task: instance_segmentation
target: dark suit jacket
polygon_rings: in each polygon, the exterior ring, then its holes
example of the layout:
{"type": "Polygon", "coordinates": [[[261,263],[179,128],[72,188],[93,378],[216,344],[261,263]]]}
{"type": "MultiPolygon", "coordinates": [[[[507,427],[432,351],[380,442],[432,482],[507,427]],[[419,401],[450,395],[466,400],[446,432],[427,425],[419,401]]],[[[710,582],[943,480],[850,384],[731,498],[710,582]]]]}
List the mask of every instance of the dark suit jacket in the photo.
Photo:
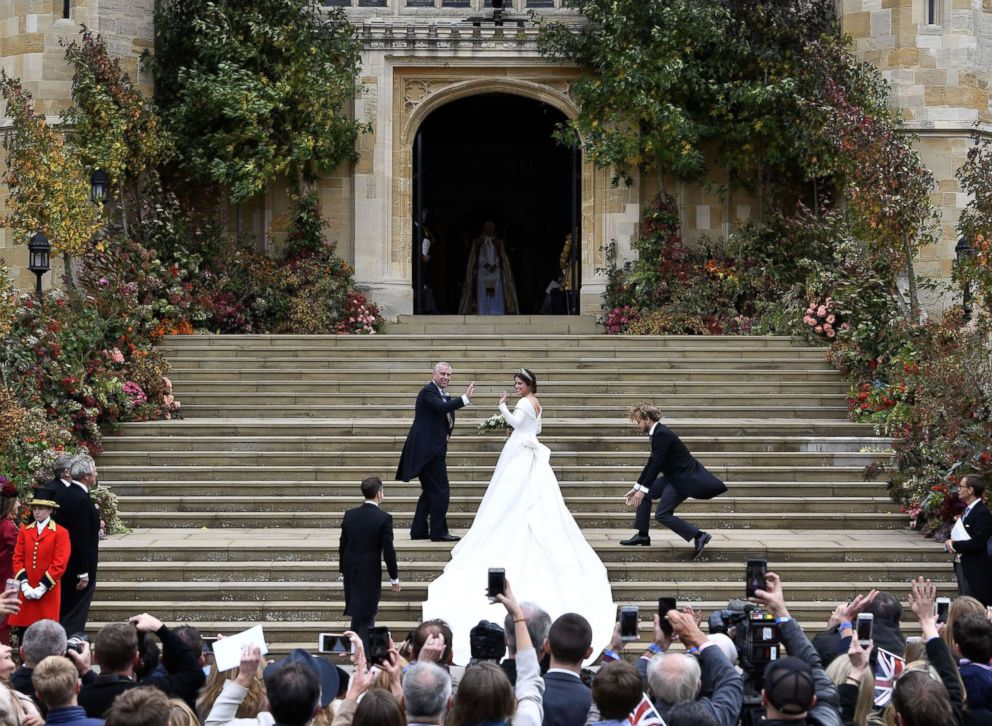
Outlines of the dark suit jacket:
{"type": "Polygon", "coordinates": [[[344,578],[345,602],[345,614],[355,617],[370,617],[376,614],[381,593],[382,580],[381,563],[384,558],[391,579],[398,579],[398,569],[393,541],[392,516],[373,504],[366,503],[345,513],[342,523],[339,547],[339,566],[344,578]]]}
{"type": "Polygon", "coordinates": [[[978,501],[963,521],[963,525],[969,536],[970,540],[953,541],[953,547],[961,556],[961,566],[963,574],[977,599],[987,606],[992,604],[992,560],[988,557],[987,543],[992,533],[992,514],[983,501],[978,501]]]}
{"type": "Polygon", "coordinates": [[[56,490],[56,500],[60,506],[52,515],[56,523],[66,528],[69,534],[71,546],[70,558],[64,577],[66,584],[62,594],[65,602],[68,591],[74,592],[78,575],[88,572],[91,585],[95,583],[98,562],[100,515],[89,494],[78,483],[67,487],[59,481],[56,490]]]}
{"type": "Polygon", "coordinates": [[[461,396],[452,396],[445,400],[438,387],[431,381],[419,393],[416,402],[415,417],[404,446],[397,469],[396,480],[409,481],[417,476],[427,463],[446,450],[447,442],[454,425],[455,411],[465,405],[461,396]],[[449,426],[448,415],[451,414],[451,422],[449,426]]]}
{"type": "Polygon", "coordinates": [[[592,702],[591,691],[577,676],[563,673],[546,673],[544,677],[545,687],[543,701],[544,715],[543,726],[582,726],[585,722],[592,702]]]}
{"type": "Polygon", "coordinates": [[[711,499],[727,491],[726,486],[694,458],[678,436],[663,424],[658,423],[651,438],[651,455],[638,480],[642,486],[651,487],[657,477],[662,476],[684,497],[698,499],[711,499]]]}

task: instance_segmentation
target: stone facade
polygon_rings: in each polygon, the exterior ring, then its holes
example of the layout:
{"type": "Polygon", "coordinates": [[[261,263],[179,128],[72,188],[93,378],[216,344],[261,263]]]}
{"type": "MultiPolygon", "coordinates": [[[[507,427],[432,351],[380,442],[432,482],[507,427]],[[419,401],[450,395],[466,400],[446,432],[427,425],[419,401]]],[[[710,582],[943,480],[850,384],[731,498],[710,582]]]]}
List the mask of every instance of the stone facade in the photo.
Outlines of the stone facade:
{"type": "MultiPolygon", "coordinates": [[[[354,166],[340,169],[320,182],[319,191],[331,238],[337,240],[341,254],[354,264],[357,278],[392,315],[412,309],[412,144],[418,128],[430,113],[448,102],[480,93],[506,93],[541,101],[571,117],[577,112],[568,90],[578,70],[547,63],[536,50],[536,29],[526,21],[528,9],[577,23],[559,0],[508,0],[505,25],[473,24],[472,18],[491,14],[491,0],[325,0],[325,5],[345,7],[364,44],[363,73],[353,112],[373,129],[360,140],[361,159],[354,166]]],[[[920,272],[945,278],[950,275],[958,215],[966,201],[954,178],[976,131],[987,135],[992,129],[989,80],[992,67],[992,0],[837,0],[844,28],[855,40],[858,54],[879,66],[893,86],[893,101],[919,136],[918,148],[939,181],[936,198],[942,214],[942,239],[920,254],[920,272]]],[[[139,70],[139,55],[152,44],[152,0],[0,0],[0,67],[21,78],[53,121],[67,103],[70,81],[58,39],[74,35],[81,22],[102,33],[144,89],[151,81],[139,70]]],[[[585,162],[581,168],[582,309],[597,311],[605,280],[595,271],[603,264],[603,245],[616,240],[622,258],[630,258],[641,209],[658,192],[655,178],[635,179],[631,188],[611,188],[609,174],[585,162]]],[[[757,210],[755,201],[743,192],[719,195],[716,190],[726,185],[725,175],[717,168],[703,184],[665,183],[679,201],[687,240],[725,236],[757,210]]],[[[285,190],[278,187],[235,212],[241,231],[267,249],[278,248],[289,209],[285,190]]],[[[11,247],[8,231],[0,231],[0,250],[25,288],[33,282],[23,267],[27,250],[11,247]]]]}

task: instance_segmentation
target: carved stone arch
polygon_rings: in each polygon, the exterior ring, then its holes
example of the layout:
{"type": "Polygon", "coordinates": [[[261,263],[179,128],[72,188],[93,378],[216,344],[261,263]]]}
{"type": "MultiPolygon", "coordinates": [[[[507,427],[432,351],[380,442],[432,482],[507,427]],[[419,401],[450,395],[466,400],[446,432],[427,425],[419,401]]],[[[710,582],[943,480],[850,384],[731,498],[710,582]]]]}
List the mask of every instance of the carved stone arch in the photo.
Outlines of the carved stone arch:
{"type": "MultiPolygon", "coordinates": [[[[411,279],[411,219],[414,140],[418,129],[431,113],[452,102],[479,94],[504,93],[523,97],[552,106],[570,119],[578,116],[578,108],[569,94],[572,83],[578,78],[577,72],[550,68],[528,69],[502,69],[495,73],[486,73],[486,69],[465,69],[461,72],[450,69],[396,68],[393,79],[393,126],[391,204],[392,211],[390,242],[387,259],[396,279],[411,279]]],[[[594,196],[603,185],[599,177],[605,175],[584,158],[582,166],[582,261],[585,278],[603,264],[597,211],[594,196]]]]}

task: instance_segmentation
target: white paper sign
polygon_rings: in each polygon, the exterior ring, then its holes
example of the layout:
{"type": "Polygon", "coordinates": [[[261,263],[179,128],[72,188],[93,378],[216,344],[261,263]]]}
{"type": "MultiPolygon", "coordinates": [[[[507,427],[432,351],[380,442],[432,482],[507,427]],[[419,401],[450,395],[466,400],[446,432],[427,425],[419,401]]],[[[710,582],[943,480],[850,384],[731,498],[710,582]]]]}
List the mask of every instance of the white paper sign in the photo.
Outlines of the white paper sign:
{"type": "Polygon", "coordinates": [[[261,655],[265,656],[268,652],[262,626],[257,625],[240,633],[217,640],[213,645],[213,651],[217,670],[224,671],[239,667],[243,650],[246,645],[251,644],[258,646],[261,651],[261,655]]]}
{"type": "Polygon", "coordinates": [[[963,524],[963,518],[958,518],[953,526],[950,537],[952,541],[965,541],[971,539],[963,524]]]}

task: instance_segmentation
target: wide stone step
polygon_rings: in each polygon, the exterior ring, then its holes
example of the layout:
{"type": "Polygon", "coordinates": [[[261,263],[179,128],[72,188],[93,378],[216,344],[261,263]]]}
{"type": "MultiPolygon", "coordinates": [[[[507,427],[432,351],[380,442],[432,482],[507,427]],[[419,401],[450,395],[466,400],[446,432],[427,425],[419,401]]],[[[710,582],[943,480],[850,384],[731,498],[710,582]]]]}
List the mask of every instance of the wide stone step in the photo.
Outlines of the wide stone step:
{"type": "Polygon", "coordinates": [[[630,349],[642,347],[701,348],[779,348],[789,350],[827,350],[796,336],[604,336],[600,330],[581,334],[557,333],[522,336],[516,333],[473,333],[461,329],[454,331],[444,331],[428,334],[403,333],[381,336],[262,334],[189,335],[164,335],[159,344],[164,350],[173,349],[210,347],[239,349],[315,347],[328,348],[357,348],[378,351],[384,348],[422,348],[426,339],[433,345],[470,345],[544,349],[550,347],[554,349],[599,347],[630,349]]]}
{"type": "MultiPolygon", "coordinates": [[[[812,529],[846,526],[856,529],[905,529],[909,520],[907,515],[896,512],[834,512],[832,516],[824,516],[823,512],[796,511],[794,506],[787,511],[747,513],[720,511],[693,511],[691,520],[702,529],[732,529],[749,528],[757,530],[790,526],[812,529]]],[[[122,517],[133,526],[168,528],[186,528],[195,527],[222,528],[263,527],[280,528],[288,526],[305,527],[329,527],[339,525],[342,516],[340,512],[298,511],[291,513],[276,511],[233,512],[191,511],[173,513],[122,508],[122,517]]],[[[630,527],[633,519],[632,511],[621,512],[573,512],[575,520],[580,527],[617,528],[630,527]]],[[[468,529],[475,517],[475,512],[448,511],[447,520],[452,528],[468,529]]],[[[413,518],[413,510],[391,511],[395,527],[409,527],[413,518]]]]}
{"type": "MultiPolygon", "coordinates": [[[[305,403],[306,396],[300,396],[305,402],[294,404],[284,404],[258,399],[248,403],[244,394],[232,399],[221,397],[217,403],[202,402],[194,396],[184,397],[183,412],[186,416],[247,418],[267,415],[278,418],[331,418],[363,414],[360,406],[305,403]]],[[[822,406],[747,405],[733,406],[715,405],[664,405],[666,413],[674,417],[683,417],[696,413],[705,417],[750,418],[810,418],[846,420],[848,409],[846,405],[822,406]]],[[[563,405],[552,407],[544,416],[545,421],[555,418],[613,418],[627,414],[630,404],[641,399],[633,399],[614,405],[563,405]]],[[[368,405],[363,413],[403,420],[410,416],[413,406],[408,397],[404,404],[368,405]]],[[[776,401],[773,396],[766,401],[776,401]]]]}
{"type": "MultiPolygon", "coordinates": [[[[370,474],[368,467],[351,465],[333,466],[278,466],[236,465],[212,466],[168,465],[152,466],[99,464],[99,471],[110,480],[118,480],[126,476],[132,480],[155,481],[184,480],[241,481],[252,479],[257,481],[295,479],[315,481],[359,482],[370,474]]],[[[815,481],[854,480],[863,474],[863,466],[811,466],[799,468],[792,466],[731,466],[713,465],[706,468],[723,481],[815,481]]],[[[642,466],[571,466],[552,464],[557,480],[602,481],[609,477],[618,481],[634,482],[642,470],[642,466]]],[[[449,478],[489,482],[493,470],[493,466],[448,466],[449,478]]],[[[379,473],[386,476],[393,472],[391,468],[379,473]]]]}
{"type": "MultiPolygon", "coordinates": [[[[599,380],[551,382],[540,379],[541,401],[573,401],[578,396],[595,400],[618,395],[646,398],[664,396],[666,401],[711,396],[727,388],[724,394],[747,398],[767,397],[770,393],[787,401],[795,398],[846,397],[851,387],[841,379],[831,383],[817,382],[775,382],[753,383],[743,386],[737,380],[684,382],[680,381],[609,381],[599,380]]],[[[198,381],[172,376],[176,393],[185,396],[204,393],[225,394],[259,393],[274,394],[307,391],[316,396],[352,396],[369,393],[370,381],[363,376],[356,375],[354,380],[343,381],[327,375],[324,380],[297,381],[280,378],[217,381],[213,380],[198,381]]],[[[425,381],[397,382],[376,380],[370,385],[386,402],[395,397],[412,398],[425,381]]],[[[502,390],[512,390],[512,378],[505,375],[501,380],[477,383],[475,396],[497,395],[502,390]]]]}
{"type": "MultiPolygon", "coordinates": [[[[111,488],[117,495],[134,497],[163,496],[171,497],[236,495],[252,498],[265,496],[282,497],[289,495],[320,497],[340,497],[348,507],[361,503],[357,482],[250,480],[236,482],[196,480],[187,481],[177,480],[145,481],[113,480],[103,477],[100,484],[111,488]]],[[[737,497],[766,497],[783,498],[806,497],[858,497],[866,494],[865,482],[859,479],[851,481],[793,482],[744,481],[726,481],[727,488],[737,497]]],[[[605,497],[614,499],[629,490],[630,482],[610,481],[558,481],[567,501],[574,497],[605,497]]],[[[396,482],[386,479],[384,484],[390,504],[402,497],[417,498],[421,490],[418,482],[396,482]]],[[[452,495],[481,498],[488,487],[489,481],[465,481],[451,480],[452,495]]]]}
{"type": "MultiPolygon", "coordinates": [[[[184,465],[220,466],[224,465],[270,467],[313,466],[317,467],[344,466],[378,469],[395,467],[400,454],[400,446],[386,451],[315,451],[303,452],[281,451],[122,451],[105,453],[101,458],[104,467],[121,466],[169,466],[184,465]]],[[[880,454],[855,452],[696,452],[696,458],[707,467],[768,466],[821,467],[828,466],[865,466],[880,459],[880,454]]],[[[551,467],[582,467],[588,470],[619,467],[643,467],[647,457],[646,451],[569,451],[557,450],[551,458],[551,467]]],[[[448,451],[447,464],[450,470],[456,467],[495,467],[500,455],[498,451],[462,451],[448,451]]]]}
{"type": "MultiPolygon", "coordinates": [[[[268,496],[232,492],[225,496],[210,495],[194,496],[120,496],[120,506],[125,511],[188,513],[193,512],[239,513],[296,513],[300,512],[341,517],[346,509],[361,504],[353,495],[336,497],[332,491],[324,495],[268,496]]],[[[758,496],[744,497],[725,495],[709,501],[688,500],[679,506],[679,512],[684,514],[725,512],[729,513],[818,512],[831,515],[840,510],[847,512],[898,512],[898,506],[888,497],[855,496],[841,497],[813,497],[797,492],[777,497],[758,496]]],[[[618,513],[631,514],[633,510],[622,499],[623,487],[616,487],[612,497],[565,495],[566,505],[573,514],[618,513]]],[[[471,514],[478,512],[481,497],[452,495],[448,512],[471,514]]],[[[390,492],[389,499],[390,510],[413,512],[417,501],[416,496],[397,496],[390,492]]]]}
{"type": "MultiPolygon", "coordinates": [[[[150,601],[169,602],[175,607],[185,605],[198,612],[215,605],[231,604],[233,619],[252,619],[252,613],[277,609],[287,602],[304,603],[307,609],[325,610],[325,606],[344,602],[343,584],[334,579],[320,581],[302,582],[279,580],[268,582],[172,582],[144,581],[139,588],[131,582],[99,582],[94,598],[94,608],[99,603],[113,603],[117,606],[128,601],[139,603],[150,601]]],[[[656,609],[659,592],[686,601],[700,600],[727,601],[745,596],[744,578],[740,577],[734,581],[683,581],[664,578],[656,581],[611,581],[613,596],[617,602],[640,603],[653,601],[656,609]]],[[[860,582],[847,577],[840,581],[788,582],[789,597],[793,599],[836,603],[856,592],[866,592],[871,589],[900,590],[907,588],[910,578],[895,582],[891,580],[860,582]]],[[[418,610],[420,602],[427,599],[428,586],[426,582],[404,581],[403,591],[396,593],[385,587],[380,602],[380,613],[392,605],[401,610],[413,600],[418,610]]],[[[938,582],[946,588],[957,589],[953,572],[947,572],[938,582]]]]}
{"type": "MultiPolygon", "coordinates": [[[[770,528],[758,532],[748,529],[716,529],[700,563],[689,563],[689,545],[663,528],[653,527],[651,547],[629,547],[618,544],[632,532],[629,521],[619,527],[607,529],[587,528],[582,532],[603,562],[651,563],[696,565],[711,562],[734,562],[740,569],[747,558],[758,557],[773,563],[813,562],[838,564],[939,562],[951,567],[942,546],[910,530],[838,529],[798,529],[790,526],[770,528]]],[[[340,530],[335,527],[310,528],[295,526],[282,529],[251,528],[216,530],[136,527],[131,534],[113,536],[101,543],[100,561],[160,562],[176,560],[206,562],[328,562],[337,560],[340,530]]],[[[394,529],[397,554],[399,561],[449,561],[451,544],[409,539],[408,530],[397,525],[394,529]]]]}
{"type": "MultiPolygon", "coordinates": [[[[401,451],[406,435],[391,436],[357,436],[351,435],[329,436],[149,436],[127,435],[107,437],[104,444],[104,452],[219,451],[272,452],[322,452],[343,450],[356,451],[401,451]]],[[[706,452],[831,452],[890,451],[890,440],[878,437],[790,437],[756,436],[749,437],[681,436],[681,440],[697,455],[706,452]]],[[[639,452],[646,457],[648,451],[647,440],[641,437],[600,435],[587,438],[572,436],[550,436],[541,434],[540,441],[554,452],[566,451],[639,452]]],[[[465,452],[501,451],[506,436],[496,433],[483,436],[458,434],[448,442],[449,455],[465,452]]]]}
{"type": "MultiPolygon", "coordinates": [[[[490,351],[478,351],[472,355],[446,356],[453,367],[456,376],[455,381],[473,379],[466,377],[474,367],[489,368],[500,367],[510,375],[522,365],[535,368],[535,373],[540,377],[541,360],[545,360],[549,366],[559,366],[567,362],[573,367],[598,369],[605,366],[642,368],[648,360],[655,369],[707,369],[713,371],[737,369],[745,365],[752,369],[825,371],[836,378],[839,374],[829,366],[827,361],[812,355],[798,360],[792,356],[772,357],[727,357],[704,355],[698,357],[662,356],[657,351],[645,351],[639,356],[616,357],[587,352],[568,357],[527,360],[521,362],[520,353],[510,356],[494,357],[490,351]]],[[[430,355],[414,356],[398,354],[387,357],[370,358],[364,351],[352,351],[350,355],[327,356],[324,351],[314,351],[308,356],[265,355],[247,356],[231,350],[230,355],[210,355],[203,351],[183,351],[183,355],[167,356],[176,367],[205,369],[224,368],[263,367],[267,369],[289,369],[323,367],[330,369],[340,367],[366,370],[368,377],[374,377],[377,370],[415,367],[429,375],[434,362],[442,358],[431,349],[430,355]]]]}
{"type": "MultiPolygon", "coordinates": [[[[635,386],[645,382],[661,385],[684,385],[731,382],[738,385],[775,387],[781,385],[848,386],[835,370],[812,370],[803,368],[766,370],[749,368],[699,369],[643,367],[589,366],[577,367],[573,366],[565,368],[544,366],[532,369],[539,380],[540,386],[548,388],[557,386],[559,381],[569,383],[607,383],[621,382],[635,386]]],[[[279,379],[297,381],[338,381],[368,385],[368,371],[350,360],[348,365],[322,365],[310,366],[301,361],[299,366],[279,369],[279,379]]],[[[214,368],[199,368],[174,365],[169,374],[172,380],[182,382],[254,380],[264,380],[272,375],[272,368],[235,367],[236,360],[229,366],[214,368]]],[[[430,369],[416,368],[382,368],[375,371],[375,384],[393,384],[406,386],[415,391],[430,379],[430,369]]],[[[486,368],[474,365],[467,368],[459,367],[456,382],[475,381],[497,385],[510,383],[514,371],[506,367],[486,368]]]]}
{"type": "Polygon", "coordinates": [[[387,323],[387,333],[391,336],[402,334],[437,335],[449,332],[464,333],[467,328],[479,328],[496,333],[523,333],[529,335],[540,335],[552,333],[569,334],[602,334],[603,328],[594,315],[547,315],[484,316],[476,315],[400,315],[396,322],[387,323]]]}
{"type": "MultiPolygon", "coordinates": [[[[109,589],[111,582],[133,587],[135,583],[243,583],[246,589],[259,589],[257,583],[314,582],[335,582],[339,573],[339,564],[336,560],[296,562],[289,568],[284,561],[181,561],[159,562],[129,561],[100,561],[99,597],[109,599],[127,599],[115,596],[120,590],[109,589]]],[[[908,582],[919,575],[937,582],[951,582],[955,576],[946,559],[926,562],[899,563],[881,562],[826,562],[808,561],[775,563],[774,571],[790,584],[810,579],[811,572],[824,581],[852,581],[868,583],[908,582]]],[[[741,562],[654,562],[640,560],[632,562],[606,562],[611,583],[669,580],[684,583],[742,582],[745,565],[741,562]]],[[[400,559],[400,573],[403,583],[429,583],[439,576],[446,563],[438,560],[411,561],[400,559]]],[[[389,579],[383,568],[383,579],[389,579]]]]}
{"type": "MultiPolygon", "coordinates": [[[[262,418],[255,414],[243,417],[200,417],[177,420],[123,423],[116,430],[121,435],[210,437],[257,436],[346,436],[361,437],[376,436],[407,437],[411,420],[408,413],[400,419],[365,415],[357,417],[319,418],[262,418]]],[[[757,418],[748,417],[737,419],[694,417],[678,418],[666,415],[662,421],[679,434],[680,438],[695,436],[749,437],[758,434],[771,437],[788,436],[810,436],[824,439],[855,436],[872,437],[875,429],[871,424],[855,423],[849,421],[813,418],[757,418]]],[[[541,437],[568,436],[590,439],[605,434],[630,437],[646,447],[644,434],[624,416],[590,418],[550,418],[544,421],[541,437]]],[[[477,442],[487,438],[495,440],[499,435],[479,436],[476,428],[491,412],[469,407],[461,413],[451,441],[477,442]]]]}

